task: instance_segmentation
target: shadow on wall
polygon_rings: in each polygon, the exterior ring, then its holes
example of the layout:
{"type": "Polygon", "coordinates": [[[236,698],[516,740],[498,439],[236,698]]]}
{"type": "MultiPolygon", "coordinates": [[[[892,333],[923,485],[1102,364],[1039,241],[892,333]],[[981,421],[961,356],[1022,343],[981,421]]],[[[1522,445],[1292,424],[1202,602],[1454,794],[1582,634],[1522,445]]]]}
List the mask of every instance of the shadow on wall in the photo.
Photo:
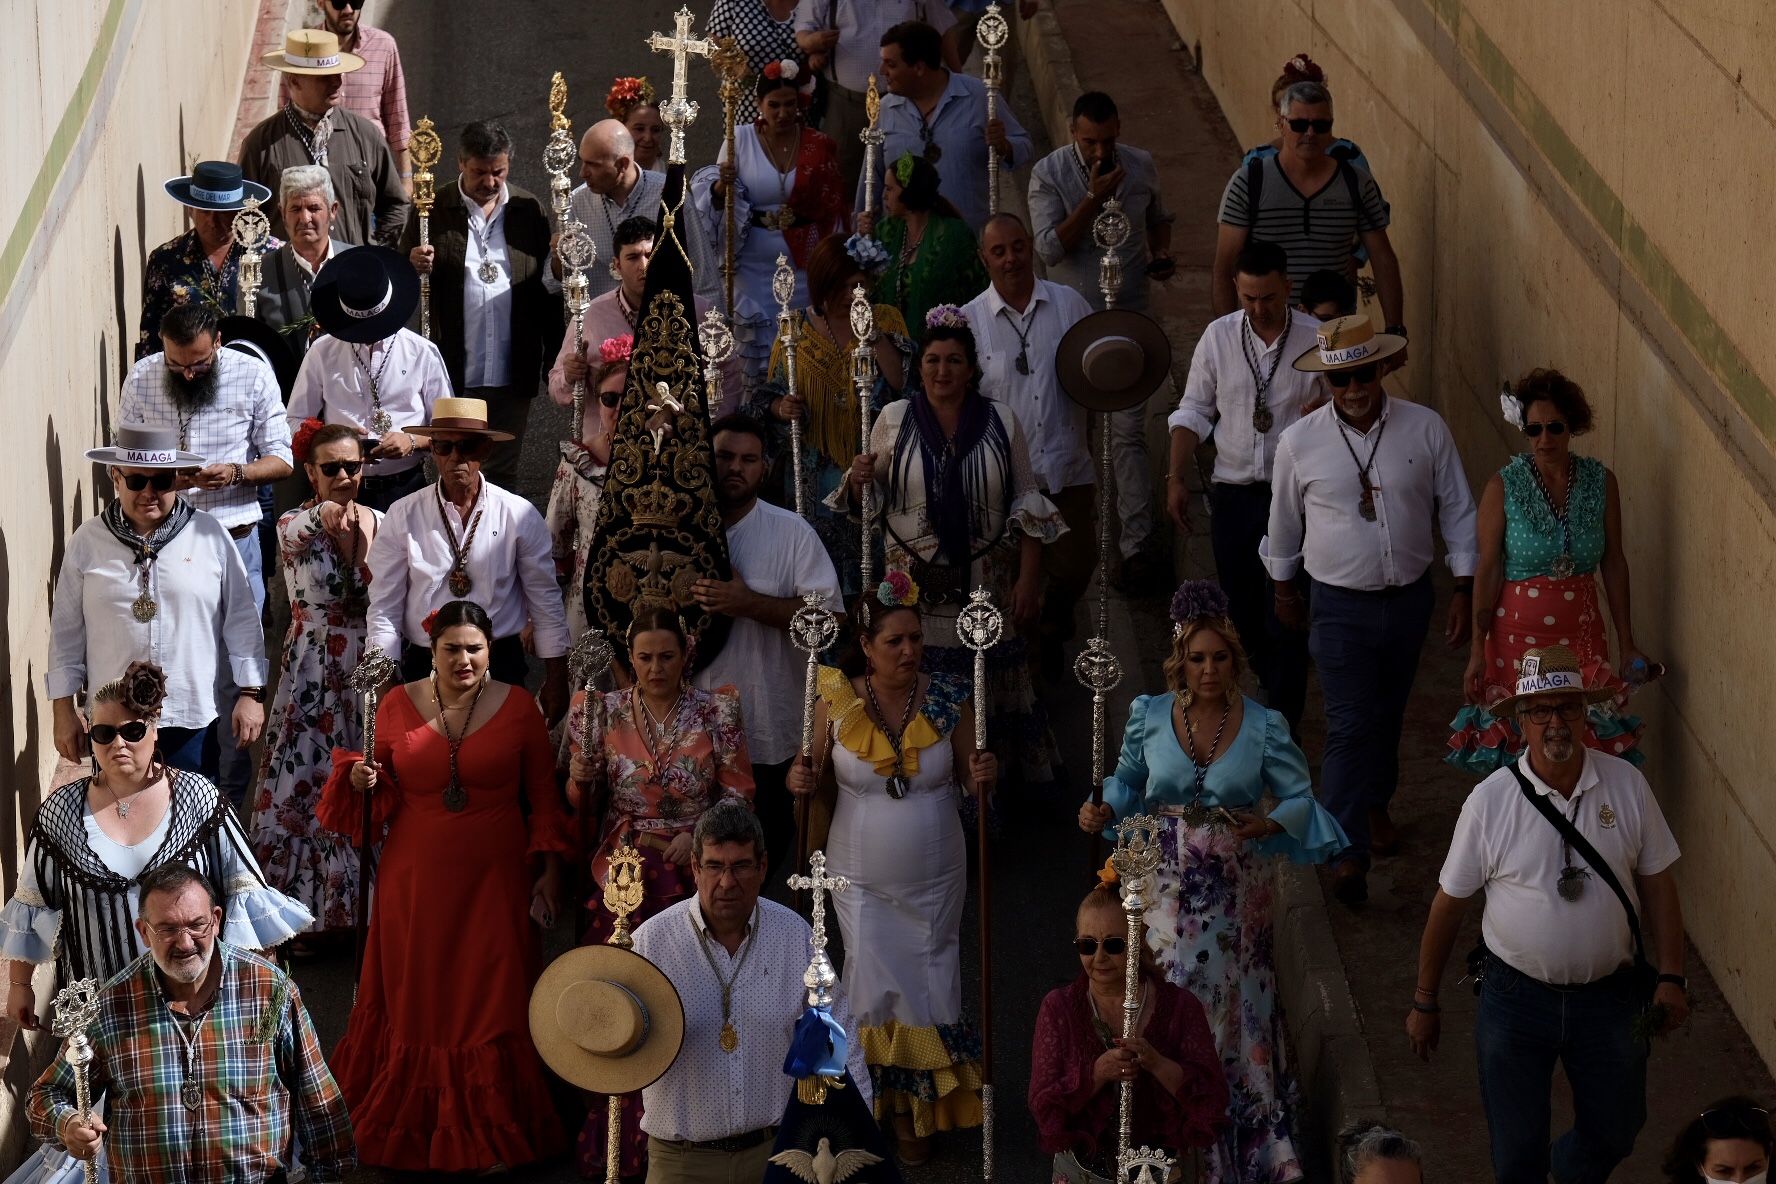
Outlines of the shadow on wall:
{"type": "MultiPolygon", "coordinates": [[[[15,733],[12,710],[0,710],[0,752],[13,752],[12,782],[16,790],[14,794],[0,796],[0,825],[8,835],[19,833],[20,819],[34,820],[40,800],[39,743],[40,733],[37,696],[28,692],[36,680],[35,663],[27,661],[25,672],[26,693],[22,695],[25,708],[24,741],[21,746],[15,733]]],[[[0,528],[0,620],[5,620],[10,609],[11,591],[10,555],[4,531],[0,528]]],[[[0,845],[0,876],[8,886],[16,882],[20,857],[17,847],[9,842],[0,845]]],[[[12,670],[13,650],[11,631],[0,631],[0,669],[12,670]]],[[[60,466],[52,463],[50,467],[52,477],[60,466]]],[[[54,431],[51,426],[52,457],[54,431]]]]}

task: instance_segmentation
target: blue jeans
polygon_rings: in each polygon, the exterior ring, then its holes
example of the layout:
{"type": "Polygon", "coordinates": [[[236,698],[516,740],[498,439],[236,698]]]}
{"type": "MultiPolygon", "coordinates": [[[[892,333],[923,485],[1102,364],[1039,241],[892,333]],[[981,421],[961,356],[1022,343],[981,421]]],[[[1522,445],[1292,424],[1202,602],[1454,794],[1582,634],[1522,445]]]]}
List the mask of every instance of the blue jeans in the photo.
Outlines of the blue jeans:
{"type": "Polygon", "coordinates": [[[1354,591],[1315,581],[1311,588],[1309,648],[1320,679],[1328,722],[1323,757],[1320,800],[1341,824],[1351,844],[1338,858],[1368,862],[1370,840],[1369,811],[1387,807],[1398,781],[1398,752],[1404,716],[1434,605],[1434,591],[1428,572],[1413,584],[1375,592],[1354,591]]]}
{"type": "Polygon", "coordinates": [[[1648,1046],[1632,1034],[1633,1024],[1648,1002],[1620,975],[1581,987],[1559,988],[1539,982],[1489,956],[1479,1002],[1475,1031],[1481,1092],[1489,1128],[1491,1157],[1497,1184],[1545,1184],[1551,1171],[1557,1184],[1602,1184],[1631,1150],[1646,1117],[1645,1091],[1648,1046]],[[1562,1064],[1574,1097],[1574,1127],[1550,1145],[1550,1093],[1556,1060],[1562,1064]]]}
{"type": "MultiPolygon", "coordinates": [[[[254,772],[251,750],[237,747],[232,730],[232,712],[239,692],[230,674],[225,674],[219,681],[218,717],[212,726],[215,757],[213,766],[216,783],[223,794],[237,806],[244,801],[254,772]]],[[[245,567],[256,610],[262,617],[266,595],[259,531],[255,530],[234,542],[245,567]]]]}

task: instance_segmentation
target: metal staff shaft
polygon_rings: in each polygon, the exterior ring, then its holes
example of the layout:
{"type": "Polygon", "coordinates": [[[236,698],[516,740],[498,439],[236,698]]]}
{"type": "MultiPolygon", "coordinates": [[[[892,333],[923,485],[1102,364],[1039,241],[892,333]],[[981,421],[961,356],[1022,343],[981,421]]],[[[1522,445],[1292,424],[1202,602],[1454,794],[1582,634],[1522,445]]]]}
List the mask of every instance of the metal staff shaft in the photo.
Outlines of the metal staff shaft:
{"type": "MultiPolygon", "coordinates": [[[[875,327],[873,308],[862,284],[855,287],[849,319],[856,342],[853,352],[853,376],[858,402],[860,429],[860,454],[870,454],[873,424],[872,399],[875,377],[875,362],[873,350],[875,327]]],[[[860,573],[862,590],[867,593],[873,584],[873,531],[876,508],[874,480],[864,483],[860,496],[861,538],[860,573]]]]}
{"type": "MultiPolygon", "coordinates": [[[[398,666],[386,653],[376,648],[365,652],[348,677],[348,685],[361,696],[363,753],[365,762],[375,768],[376,719],[382,688],[398,674],[398,666]]],[[[374,795],[379,785],[362,793],[358,850],[358,870],[354,986],[362,971],[367,943],[369,901],[374,859],[373,812],[374,795]]]]}
{"type": "MultiPolygon", "coordinates": [[[[748,59],[734,37],[715,38],[709,55],[712,67],[720,80],[719,92],[723,106],[725,158],[737,166],[735,138],[737,107],[743,92],[742,80],[748,67],[748,59]]],[[[734,186],[729,185],[724,194],[724,257],[722,267],[726,315],[731,318],[735,315],[735,282],[737,274],[736,240],[737,232],[734,186]]]]}
{"type": "MultiPolygon", "coordinates": [[[[980,996],[982,1055],[981,1068],[983,1120],[983,1181],[991,1181],[994,1175],[995,1141],[992,1041],[991,879],[988,834],[989,805],[986,785],[977,784],[977,858],[979,945],[981,969],[980,996]]],[[[958,613],[956,629],[959,639],[973,651],[973,698],[975,753],[987,751],[987,651],[1002,638],[1004,620],[985,588],[978,588],[971,594],[968,604],[958,613]]]]}
{"type": "MultiPolygon", "coordinates": [[[[67,1042],[61,1057],[70,1067],[75,1082],[76,1108],[81,1119],[90,1123],[92,1116],[88,1067],[94,1058],[94,1051],[86,1030],[99,1016],[98,996],[101,983],[96,979],[75,980],[57,993],[52,1003],[51,1033],[67,1042]]],[[[96,1159],[83,1160],[83,1174],[86,1184],[97,1184],[98,1172],[96,1159]]]]}
{"type": "Polygon", "coordinates": [[[864,176],[864,210],[873,216],[877,213],[875,176],[885,135],[879,127],[880,97],[875,74],[870,74],[865,97],[867,125],[858,135],[865,148],[864,176]]]}
{"type": "MultiPolygon", "coordinates": [[[[807,655],[803,693],[800,758],[812,768],[815,705],[818,687],[819,656],[837,640],[839,629],[837,615],[823,606],[819,592],[809,591],[802,594],[803,606],[794,613],[788,626],[792,644],[807,655]]],[[[809,795],[800,795],[797,800],[797,868],[805,867],[808,857],[808,836],[809,795]]]]}
{"type": "MultiPolygon", "coordinates": [[[[1139,973],[1145,911],[1149,903],[1145,894],[1151,886],[1151,878],[1159,863],[1161,853],[1157,842],[1159,819],[1137,814],[1120,823],[1118,847],[1112,857],[1121,887],[1123,905],[1127,922],[1123,1037],[1124,1041],[1136,1035],[1141,1007],[1139,973]]],[[[1118,1157],[1127,1155],[1131,1145],[1135,1078],[1124,1078],[1120,1084],[1118,1124],[1118,1157]]]]}
{"type": "MultiPolygon", "coordinates": [[[[784,358],[787,397],[794,399],[797,394],[797,342],[795,328],[795,314],[791,307],[795,288],[795,274],[787,255],[780,254],[777,258],[773,281],[773,295],[777,303],[779,335],[784,358]]],[[[803,469],[801,415],[795,414],[789,420],[794,508],[797,514],[806,517],[805,484],[803,469]]]]}
{"type": "MultiPolygon", "coordinates": [[[[435,200],[434,177],[431,169],[441,157],[442,143],[429,117],[422,117],[412,130],[409,143],[410,156],[415,168],[413,179],[413,201],[418,221],[418,240],[421,247],[430,247],[429,216],[435,200]]],[[[420,291],[421,334],[429,338],[431,334],[430,301],[431,279],[429,270],[420,274],[420,291]]]]}
{"type": "MultiPolygon", "coordinates": [[[[1009,28],[998,2],[994,0],[987,7],[976,26],[976,37],[983,48],[982,75],[986,90],[986,118],[989,125],[997,118],[997,102],[1003,81],[1001,50],[1009,38],[1009,28]]],[[[999,182],[1000,162],[998,150],[989,144],[988,153],[989,212],[995,215],[999,209],[999,182]]]]}
{"type": "MultiPolygon", "coordinates": [[[[626,841],[608,859],[602,902],[614,917],[613,931],[606,944],[627,950],[633,947],[629,918],[643,903],[642,861],[638,851],[626,841]]],[[[607,1100],[607,1123],[605,1135],[606,1184],[620,1184],[622,1109],[622,1095],[608,1095],[607,1100]]],[[[598,646],[610,648],[598,631],[589,629],[576,644],[582,662],[592,661],[599,656],[598,646]]]]}

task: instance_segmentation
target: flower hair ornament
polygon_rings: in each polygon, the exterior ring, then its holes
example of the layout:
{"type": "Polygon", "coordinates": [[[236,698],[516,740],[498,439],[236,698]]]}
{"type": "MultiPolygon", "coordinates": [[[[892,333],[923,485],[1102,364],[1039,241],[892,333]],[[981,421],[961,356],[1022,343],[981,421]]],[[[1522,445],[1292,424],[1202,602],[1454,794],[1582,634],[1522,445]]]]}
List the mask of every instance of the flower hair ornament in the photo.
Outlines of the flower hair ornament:
{"type": "Polygon", "coordinates": [[[113,685],[120,693],[120,703],[138,717],[151,719],[158,717],[167,694],[167,679],[161,667],[151,662],[133,661],[113,685]]]}
{"type": "Polygon", "coordinates": [[[918,585],[905,571],[890,571],[876,588],[876,597],[883,607],[893,609],[914,608],[918,606],[920,593],[918,585]]]}
{"type": "Polygon", "coordinates": [[[1188,580],[1179,586],[1172,599],[1169,614],[1174,624],[1173,633],[1174,639],[1181,637],[1189,625],[1197,621],[1226,619],[1229,611],[1229,603],[1225,592],[1214,580],[1188,580]]]}
{"type": "Polygon", "coordinates": [[[1094,891],[1109,892],[1113,893],[1117,890],[1119,883],[1119,875],[1114,866],[1113,859],[1107,858],[1104,866],[1096,872],[1098,882],[1094,887],[1094,891]]]}
{"type": "Polygon", "coordinates": [[[1324,85],[1328,81],[1324,70],[1305,53],[1298,53],[1290,58],[1284,65],[1282,74],[1292,82],[1315,82],[1324,85]]]}
{"type": "Polygon", "coordinates": [[[938,328],[971,329],[970,323],[960,306],[952,304],[939,304],[928,310],[924,321],[926,330],[938,328]]]}
{"type": "Polygon", "coordinates": [[[434,627],[440,610],[434,609],[423,618],[421,623],[422,629],[429,638],[435,638],[434,627]]]}
{"type": "Polygon", "coordinates": [[[811,101],[815,84],[815,75],[810,71],[803,77],[803,70],[800,64],[793,59],[785,58],[768,63],[759,73],[766,79],[788,81],[794,85],[804,106],[811,101]]]}
{"type": "Polygon", "coordinates": [[[638,105],[656,106],[656,93],[646,76],[634,77],[619,77],[614,81],[605,101],[605,106],[610,115],[620,120],[626,119],[631,110],[638,105]]]}
{"type": "Polygon", "coordinates": [[[895,161],[893,165],[893,172],[897,181],[903,188],[910,184],[915,167],[916,157],[909,151],[901,154],[895,161]]]}
{"type": "Polygon", "coordinates": [[[633,350],[633,336],[626,334],[605,339],[601,343],[598,350],[601,363],[607,365],[630,362],[633,350]]]}
{"type": "Polygon", "coordinates": [[[292,453],[298,463],[309,463],[313,438],[324,425],[322,420],[310,417],[303,420],[292,438],[292,453]]]}
{"type": "Polygon", "coordinates": [[[875,238],[853,233],[847,240],[845,246],[847,253],[854,263],[867,275],[873,278],[885,270],[890,261],[887,250],[875,238]]]}
{"type": "Polygon", "coordinates": [[[1505,421],[1520,432],[1525,428],[1525,411],[1522,403],[1515,394],[1510,381],[1506,379],[1501,388],[1500,399],[1501,410],[1505,421]]]}

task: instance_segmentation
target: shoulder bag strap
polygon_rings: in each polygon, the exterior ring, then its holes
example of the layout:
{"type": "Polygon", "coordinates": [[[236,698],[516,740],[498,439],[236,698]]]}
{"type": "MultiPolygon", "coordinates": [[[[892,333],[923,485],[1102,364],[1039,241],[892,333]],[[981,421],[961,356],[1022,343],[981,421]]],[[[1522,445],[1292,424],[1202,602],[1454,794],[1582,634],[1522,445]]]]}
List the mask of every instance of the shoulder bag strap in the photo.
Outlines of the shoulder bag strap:
{"type": "Polygon", "coordinates": [[[1633,942],[1635,964],[1646,965],[1642,934],[1637,912],[1612,868],[1581,833],[1543,795],[1536,792],[1520,770],[1518,762],[1513,762],[1509,767],[1523,796],[1535,807],[1590,866],[1615,894],[1625,911],[1633,942]]]}

